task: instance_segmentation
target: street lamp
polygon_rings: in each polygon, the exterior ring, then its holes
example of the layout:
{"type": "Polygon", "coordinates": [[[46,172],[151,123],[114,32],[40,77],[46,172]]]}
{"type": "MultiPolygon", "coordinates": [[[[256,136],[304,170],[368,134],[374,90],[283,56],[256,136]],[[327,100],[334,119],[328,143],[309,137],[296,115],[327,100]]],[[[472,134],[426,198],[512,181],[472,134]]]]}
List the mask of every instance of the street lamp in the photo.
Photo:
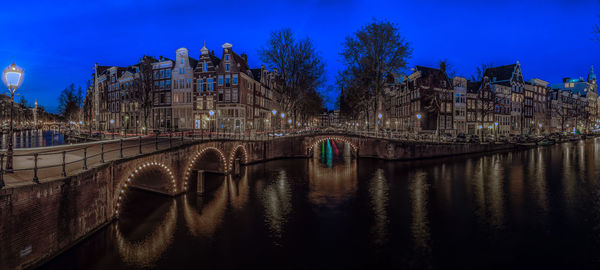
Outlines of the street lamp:
{"type": "Polygon", "coordinates": [[[422,117],[422,115],[420,114],[416,114],[417,122],[417,127],[415,127],[415,133],[419,132],[418,131],[418,128],[420,128],[420,120],[422,117]]]}
{"type": "MultiPolygon", "coordinates": [[[[13,110],[14,96],[16,91],[21,85],[24,79],[24,70],[13,63],[4,69],[2,76],[2,80],[7,87],[9,91],[11,100],[11,118],[10,122],[9,135],[9,140],[7,153],[6,172],[11,174],[13,171],[13,113],[14,114],[13,110]]],[[[3,187],[3,183],[0,183],[1,184],[3,187]]]]}
{"type": "Polygon", "coordinates": [[[114,140],[114,119],[110,119],[110,122],[109,120],[111,127],[112,131],[111,134],[112,132],[112,137],[114,140]]]}
{"type": "MultiPolygon", "coordinates": [[[[210,118],[214,118],[213,117],[215,113],[213,110],[210,110],[209,112],[210,118]]],[[[212,133],[212,128],[209,128],[210,132],[212,133]]],[[[216,120],[215,122],[215,131],[216,129],[216,120]]],[[[209,121],[209,126],[210,124],[210,119],[209,121]]],[[[212,134],[210,135],[212,136],[212,134]]]]}
{"type": "Polygon", "coordinates": [[[498,127],[499,123],[498,122],[494,122],[496,134],[495,133],[496,137],[496,142],[498,139],[498,127]]]}
{"type": "Polygon", "coordinates": [[[378,117],[378,119],[376,123],[376,136],[379,134],[377,134],[378,132],[379,125],[380,123],[382,118],[382,114],[380,112],[377,117],[378,117]]]}
{"type": "Polygon", "coordinates": [[[283,134],[281,134],[283,137],[284,123],[285,113],[282,113],[280,114],[281,118],[281,133],[283,134]]]}

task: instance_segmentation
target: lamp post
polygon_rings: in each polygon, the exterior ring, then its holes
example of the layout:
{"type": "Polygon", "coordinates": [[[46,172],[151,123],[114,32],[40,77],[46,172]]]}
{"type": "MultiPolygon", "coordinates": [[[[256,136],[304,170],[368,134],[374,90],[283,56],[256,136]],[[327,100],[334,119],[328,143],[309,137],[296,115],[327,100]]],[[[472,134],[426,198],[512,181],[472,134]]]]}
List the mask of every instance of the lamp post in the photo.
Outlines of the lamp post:
{"type": "Polygon", "coordinates": [[[538,125],[539,129],[538,130],[538,135],[541,135],[542,130],[542,126],[543,126],[540,122],[538,125]]]}
{"type": "Polygon", "coordinates": [[[112,137],[114,140],[114,119],[110,119],[110,123],[112,131],[111,134],[112,132],[112,137]]]}
{"type": "Polygon", "coordinates": [[[498,124],[499,126],[498,122],[494,122],[496,134],[495,133],[496,137],[495,135],[496,142],[498,139],[498,124]]]}
{"type": "Polygon", "coordinates": [[[274,127],[275,121],[275,117],[277,113],[277,110],[273,109],[272,111],[273,117],[271,124],[272,130],[272,134],[274,137],[274,133],[275,125],[274,127]]]}
{"type": "Polygon", "coordinates": [[[380,123],[382,118],[382,114],[380,112],[378,115],[378,119],[376,125],[376,134],[375,134],[377,138],[378,134],[378,131],[380,123]]]}
{"type": "MultiPolygon", "coordinates": [[[[212,128],[210,128],[211,125],[210,124],[211,121],[214,116],[215,112],[212,110],[210,110],[209,113],[210,117],[209,122],[209,126],[210,137],[212,137],[212,128]]],[[[216,120],[215,122],[215,130],[216,128],[216,120]]]]}
{"type": "Polygon", "coordinates": [[[285,113],[282,113],[280,114],[281,118],[281,133],[282,133],[281,135],[283,136],[284,125],[285,113]]]}
{"type": "Polygon", "coordinates": [[[417,122],[417,126],[415,128],[415,135],[418,134],[418,131],[420,127],[420,120],[422,116],[421,114],[416,114],[417,122]]]}
{"type": "Polygon", "coordinates": [[[24,77],[24,70],[13,63],[4,69],[2,76],[2,80],[7,87],[9,91],[11,100],[11,107],[9,135],[9,139],[7,152],[6,169],[7,173],[13,173],[13,114],[14,96],[16,91],[21,85],[23,81],[24,77]]]}

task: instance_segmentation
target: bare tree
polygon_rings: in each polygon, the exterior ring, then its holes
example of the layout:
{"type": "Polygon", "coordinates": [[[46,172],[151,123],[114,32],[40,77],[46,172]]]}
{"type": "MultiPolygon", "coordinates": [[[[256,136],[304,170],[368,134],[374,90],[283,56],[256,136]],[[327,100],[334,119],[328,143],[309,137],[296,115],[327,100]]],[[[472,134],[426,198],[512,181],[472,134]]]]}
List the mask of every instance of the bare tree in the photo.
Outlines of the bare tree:
{"type": "Polygon", "coordinates": [[[140,61],[138,65],[139,70],[138,75],[139,75],[134,86],[134,96],[138,103],[142,111],[142,115],[145,131],[146,135],[148,131],[148,119],[151,114],[153,103],[152,95],[153,83],[153,75],[152,64],[156,62],[154,58],[144,55],[140,61]]]}
{"type": "Polygon", "coordinates": [[[484,77],[482,82],[481,87],[478,93],[478,101],[480,105],[478,109],[481,117],[480,122],[482,129],[485,128],[485,123],[487,117],[489,122],[491,117],[492,119],[496,110],[497,103],[496,94],[491,88],[487,77],[484,77]]]}
{"type": "Polygon", "coordinates": [[[266,63],[270,69],[276,71],[276,75],[274,89],[279,92],[279,105],[282,112],[292,113],[295,121],[297,116],[309,113],[313,109],[307,110],[307,104],[300,104],[306,101],[302,97],[310,96],[314,98],[317,90],[322,86],[325,81],[324,73],[325,73],[323,60],[316,50],[311,39],[307,38],[298,40],[294,37],[294,32],[290,29],[286,28],[278,31],[273,31],[266,45],[258,51],[262,61],[266,63]]]}
{"type": "Polygon", "coordinates": [[[456,71],[451,63],[449,63],[448,59],[443,59],[438,62],[440,69],[441,70],[445,71],[447,75],[449,80],[452,82],[454,78],[457,74],[456,71]]]}
{"type": "Polygon", "coordinates": [[[340,54],[345,65],[345,69],[340,75],[338,81],[346,84],[342,86],[344,91],[351,94],[355,98],[346,100],[346,102],[357,102],[344,105],[346,106],[357,109],[367,109],[367,120],[369,117],[368,112],[370,108],[373,112],[370,123],[374,123],[377,108],[379,99],[383,97],[386,82],[388,74],[400,73],[407,65],[407,61],[412,52],[409,44],[400,34],[396,25],[387,21],[379,21],[376,20],[364,26],[351,36],[348,36],[343,44],[343,49],[340,54]],[[369,105],[364,108],[363,100],[369,101],[369,105]]]}
{"type": "Polygon", "coordinates": [[[472,76],[471,74],[471,80],[474,81],[480,81],[483,79],[485,71],[489,68],[493,67],[495,65],[492,63],[486,64],[484,63],[476,67],[476,71],[475,72],[472,76]]]}
{"type": "Polygon", "coordinates": [[[82,96],[82,91],[81,87],[75,90],[75,85],[71,84],[61,92],[58,99],[59,103],[58,109],[61,116],[67,121],[79,121],[79,115],[83,99],[82,96]]]}

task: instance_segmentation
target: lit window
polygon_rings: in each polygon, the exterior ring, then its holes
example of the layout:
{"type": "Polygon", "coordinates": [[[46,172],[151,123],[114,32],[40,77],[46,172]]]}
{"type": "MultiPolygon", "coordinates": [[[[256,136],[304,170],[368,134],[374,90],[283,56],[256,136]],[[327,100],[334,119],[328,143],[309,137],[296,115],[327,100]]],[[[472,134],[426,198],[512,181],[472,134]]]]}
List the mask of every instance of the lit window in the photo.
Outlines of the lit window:
{"type": "Polygon", "coordinates": [[[207,81],[207,90],[212,91],[214,90],[213,80],[212,78],[208,78],[207,81]]]}

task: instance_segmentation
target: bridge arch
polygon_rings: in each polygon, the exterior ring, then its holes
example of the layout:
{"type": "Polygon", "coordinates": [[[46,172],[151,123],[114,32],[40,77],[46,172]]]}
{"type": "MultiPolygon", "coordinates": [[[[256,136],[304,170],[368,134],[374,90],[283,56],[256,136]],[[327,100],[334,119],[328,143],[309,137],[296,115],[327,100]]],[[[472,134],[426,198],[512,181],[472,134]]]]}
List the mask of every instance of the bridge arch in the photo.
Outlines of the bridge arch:
{"type": "Polygon", "coordinates": [[[223,173],[226,173],[228,170],[228,162],[223,151],[216,147],[210,146],[206,146],[198,150],[194,156],[190,161],[186,167],[185,173],[183,181],[183,187],[184,191],[187,191],[190,177],[194,166],[200,158],[210,151],[214,151],[217,155],[220,161],[220,165],[223,169],[223,173]]]}
{"type": "Polygon", "coordinates": [[[115,192],[116,199],[115,208],[115,215],[118,219],[120,208],[126,196],[126,190],[132,186],[132,181],[138,176],[142,173],[147,171],[151,169],[157,169],[169,178],[170,184],[169,192],[173,193],[177,193],[177,187],[175,179],[173,172],[169,167],[162,163],[155,161],[149,161],[139,165],[134,169],[131,172],[126,178],[124,178],[118,186],[115,192]]]}
{"type": "Polygon", "coordinates": [[[241,148],[242,160],[243,164],[249,163],[248,162],[248,153],[246,148],[243,144],[239,144],[235,146],[231,149],[228,166],[227,171],[231,171],[233,169],[234,161],[235,157],[238,152],[241,148]]]}
{"type": "Polygon", "coordinates": [[[313,151],[315,146],[316,146],[323,141],[328,140],[341,141],[349,144],[354,152],[354,153],[358,153],[358,149],[359,149],[356,143],[355,143],[351,140],[343,136],[337,136],[333,135],[335,136],[323,136],[314,138],[308,145],[307,148],[307,156],[312,156],[313,151]]]}

